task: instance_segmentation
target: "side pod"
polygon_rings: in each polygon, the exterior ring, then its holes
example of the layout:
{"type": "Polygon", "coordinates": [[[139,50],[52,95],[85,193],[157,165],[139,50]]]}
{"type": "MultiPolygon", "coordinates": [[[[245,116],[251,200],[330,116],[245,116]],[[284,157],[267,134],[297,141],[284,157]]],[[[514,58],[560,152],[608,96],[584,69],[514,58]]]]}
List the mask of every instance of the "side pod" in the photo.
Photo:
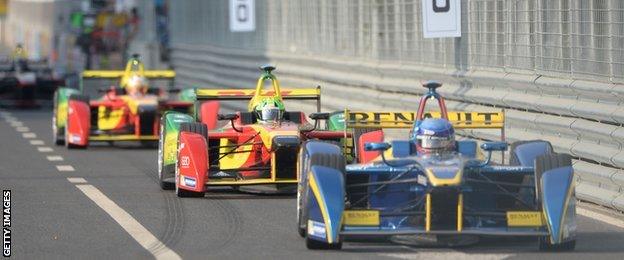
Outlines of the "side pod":
{"type": "Polygon", "coordinates": [[[205,138],[200,134],[189,132],[180,132],[179,137],[176,178],[178,178],[176,182],[179,188],[185,190],[199,192],[204,192],[205,188],[206,176],[208,168],[208,161],[207,144],[205,138]]]}
{"type": "Polygon", "coordinates": [[[308,183],[309,187],[307,197],[308,216],[307,233],[309,238],[329,244],[340,243],[339,234],[341,227],[341,222],[344,209],[345,187],[343,174],[339,171],[334,169],[322,166],[312,166],[308,178],[308,183]]]}
{"type": "Polygon", "coordinates": [[[571,166],[563,166],[565,167],[554,168],[544,172],[541,178],[541,198],[542,206],[550,235],[551,244],[559,244],[574,239],[576,230],[575,209],[576,198],[574,193],[573,170],[571,166]]]}
{"type": "Polygon", "coordinates": [[[79,100],[75,100],[70,98],[68,102],[67,110],[68,112],[66,126],[66,141],[68,145],[84,147],[88,145],[88,139],[90,132],[90,108],[88,102],[83,102],[79,100]]]}

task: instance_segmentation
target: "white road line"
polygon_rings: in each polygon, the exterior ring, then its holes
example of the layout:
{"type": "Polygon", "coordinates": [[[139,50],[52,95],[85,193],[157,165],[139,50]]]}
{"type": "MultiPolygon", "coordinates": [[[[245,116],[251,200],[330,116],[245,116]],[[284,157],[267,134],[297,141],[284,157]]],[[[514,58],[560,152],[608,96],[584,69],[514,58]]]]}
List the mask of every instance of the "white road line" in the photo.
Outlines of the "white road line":
{"type": "Polygon", "coordinates": [[[31,130],[27,127],[21,126],[17,127],[16,126],[16,131],[21,132],[28,132],[31,130]]]}
{"type": "Polygon", "coordinates": [[[94,202],[107,213],[135,240],[144,248],[150,252],[157,259],[181,259],[181,257],[175,252],[170,249],[160,241],[140,223],[132,217],[132,216],[110,199],[94,186],[86,184],[80,184],[75,186],[82,191],[86,196],[94,202]]]}
{"type": "Polygon", "coordinates": [[[37,150],[40,152],[44,152],[42,153],[49,152],[53,152],[53,149],[50,147],[37,147],[37,150]]]}
{"type": "Polygon", "coordinates": [[[46,156],[47,160],[52,161],[63,161],[63,157],[61,156],[47,156],[47,158],[46,156]]]}
{"type": "Polygon", "coordinates": [[[26,133],[22,133],[23,138],[30,139],[35,138],[37,137],[35,133],[28,132],[26,133]]]}
{"type": "Polygon", "coordinates": [[[30,144],[33,145],[44,145],[44,141],[42,140],[30,140],[30,144]]]}
{"type": "Polygon", "coordinates": [[[68,165],[56,165],[57,170],[63,172],[75,171],[76,170],[72,167],[74,166],[68,165]]]}
{"type": "Polygon", "coordinates": [[[576,210],[577,214],[597,220],[606,223],[620,228],[624,228],[624,220],[620,219],[593,211],[592,210],[580,207],[577,207],[576,210]]]}
{"type": "Polygon", "coordinates": [[[87,182],[84,178],[76,177],[68,177],[67,179],[70,183],[74,183],[83,184],[87,183],[87,182]]]}
{"type": "Polygon", "coordinates": [[[488,254],[486,253],[482,254],[478,254],[458,252],[452,252],[446,251],[430,250],[425,251],[421,250],[413,253],[386,253],[378,254],[382,256],[400,259],[473,259],[477,260],[486,259],[504,259],[513,256],[512,254],[488,254]]]}
{"type": "Polygon", "coordinates": [[[14,121],[10,122],[10,125],[13,127],[19,127],[23,126],[23,123],[19,121],[14,121]]]}

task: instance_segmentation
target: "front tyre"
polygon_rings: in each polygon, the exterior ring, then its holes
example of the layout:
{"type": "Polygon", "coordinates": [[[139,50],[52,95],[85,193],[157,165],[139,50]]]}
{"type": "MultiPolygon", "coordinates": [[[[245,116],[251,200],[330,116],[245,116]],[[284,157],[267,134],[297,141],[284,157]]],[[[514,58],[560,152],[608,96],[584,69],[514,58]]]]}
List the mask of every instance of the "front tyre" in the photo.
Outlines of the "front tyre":
{"type": "Polygon", "coordinates": [[[57,123],[58,117],[58,101],[56,96],[55,94],[53,109],[52,122],[53,142],[56,145],[64,145],[65,141],[64,136],[64,128],[62,127],[58,127],[58,121],[57,123]]]}
{"type": "Polygon", "coordinates": [[[166,136],[165,132],[166,130],[164,126],[166,118],[164,116],[160,123],[160,129],[158,145],[158,172],[159,182],[161,189],[166,190],[175,190],[175,181],[171,181],[171,175],[174,179],[175,171],[171,171],[170,167],[166,167],[164,164],[164,148],[165,136],[166,136]]]}

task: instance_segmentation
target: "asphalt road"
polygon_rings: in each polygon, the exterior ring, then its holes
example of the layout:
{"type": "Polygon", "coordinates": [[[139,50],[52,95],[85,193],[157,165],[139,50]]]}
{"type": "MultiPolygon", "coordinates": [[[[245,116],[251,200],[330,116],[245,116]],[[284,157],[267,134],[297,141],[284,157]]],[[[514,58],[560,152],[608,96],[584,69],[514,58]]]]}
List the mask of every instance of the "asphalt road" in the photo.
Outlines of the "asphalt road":
{"type": "Polygon", "coordinates": [[[157,183],[156,150],[141,148],[138,144],[94,145],[85,150],[69,150],[51,143],[51,112],[47,109],[27,111],[4,110],[0,111],[0,188],[12,190],[12,257],[18,259],[50,258],[55,259],[115,258],[122,259],[153,259],[154,255],[165,258],[179,256],[185,259],[350,259],[491,258],[511,258],[624,259],[624,217],[597,207],[582,205],[583,212],[598,212],[600,216],[610,216],[609,223],[579,215],[577,250],[571,253],[540,253],[534,240],[486,240],[474,246],[462,248],[425,248],[383,243],[346,242],[342,251],[311,251],[306,249],[304,243],[295,230],[295,199],[290,196],[258,196],[225,191],[210,192],[204,198],[178,199],[172,192],[160,190],[157,183]]]}

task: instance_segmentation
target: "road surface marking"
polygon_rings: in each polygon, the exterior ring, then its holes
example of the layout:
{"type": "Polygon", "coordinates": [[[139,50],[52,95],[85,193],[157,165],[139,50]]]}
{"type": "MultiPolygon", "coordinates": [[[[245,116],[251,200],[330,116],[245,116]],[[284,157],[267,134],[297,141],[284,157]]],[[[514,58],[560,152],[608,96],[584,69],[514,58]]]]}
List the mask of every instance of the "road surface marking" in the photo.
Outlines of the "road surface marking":
{"type": "Polygon", "coordinates": [[[587,217],[606,223],[620,228],[624,228],[624,220],[603,214],[587,209],[581,207],[577,207],[576,212],[581,215],[587,217]]]}
{"type": "Polygon", "coordinates": [[[10,125],[13,127],[19,127],[23,126],[23,123],[19,121],[14,121],[10,122],[10,125]]]}
{"type": "Polygon", "coordinates": [[[52,161],[63,161],[63,157],[61,156],[47,156],[47,158],[46,156],[47,160],[52,161]]]}
{"type": "Polygon", "coordinates": [[[33,145],[44,145],[44,141],[42,140],[30,140],[30,144],[33,145]]]}
{"type": "Polygon", "coordinates": [[[22,133],[23,138],[29,139],[36,138],[36,134],[34,133],[28,132],[26,133],[22,133]]]}
{"type": "Polygon", "coordinates": [[[31,130],[27,127],[21,126],[17,127],[16,126],[16,131],[21,132],[27,132],[31,130]]]}
{"type": "Polygon", "coordinates": [[[53,152],[53,149],[50,147],[37,147],[37,150],[40,152],[53,152]]]}
{"type": "Polygon", "coordinates": [[[76,177],[68,177],[67,180],[71,183],[75,183],[84,184],[88,182],[83,178],[77,177],[76,177]]]}
{"type": "Polygon", "coordinates": [[[453,250],[449,252],[449,248],[442,248],[442,250],[437,249],[433,248],[429,249],[419,248],[413,248],[409,246],[401,246],[401,247],[410,251],[415,252],[413,253],[407,252],[403,253],[399,252],[395,253],[383,253],[378,255],[394,258],[403,259],[438,259],[442,258],[447,259],[501,259],[508,258],[515,255],[514,254],[500,253],[484,253],[480,254],[474,253],[466,253],[453,250]]]}
{"type": "Polygon", "coordinates": [[[87,184],[79,184],[75,186],[80,190],[90,199],[94,202],[115,220],[126,232],[144,248],[148,251],[157,259],[181,259],[181,257],[175,252],[170,249],[160,241],[141,224],[136,220],[132,216],[110,199],[94,186],[87,184]]]}
{"type": "Polygon", "coordinates": [[[68,165],[56,165],[57,170],[60,171],[65,172],[70,171],[74,171],[76,170],[72,167],[74,166],[68,165]]]}

